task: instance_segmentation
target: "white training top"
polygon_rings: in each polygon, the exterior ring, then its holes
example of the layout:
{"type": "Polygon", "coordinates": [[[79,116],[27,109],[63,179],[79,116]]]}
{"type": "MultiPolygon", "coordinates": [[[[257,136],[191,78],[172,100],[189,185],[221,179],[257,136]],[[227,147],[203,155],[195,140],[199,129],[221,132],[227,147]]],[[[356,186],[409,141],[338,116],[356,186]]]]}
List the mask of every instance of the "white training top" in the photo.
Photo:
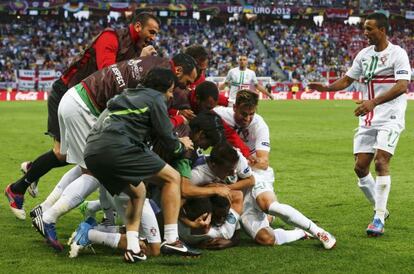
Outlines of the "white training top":
{"type": "Polygon", "coordinates": [[[230,108],[221,106],[217,106],[212,110],[215,112],[231,127],[233,128],[250,149],[250,154],[254,154],[258,150],[266,151],[270,152],[270,144],[269,129],[263,118],[260,115],[256,114],[254,116],[251,123],[246,128],[242,128],[238,126],[235,122],[234,116],[234,112],[233,108],[230,108]]]}
{"type": "MultiPolygon", "coordinates": [[[[223,181],[217,177],[215,175],[210,168],[206,162],[202,164],[197,166],[192,169],[191,182],[195,185],[199,186],[203,186],[209,184],[213,182],[230,183],[235,183],[235,181],[228,181],[230,180],[223,181]]],[[[237,180],[245,179],[252,176],[252,171],[248,164],[247,159],[237,150],[239,158],[238,162],[236,166],[235,173],[237,180]]]]}
{"type": "Polygon", "coordinates": [[[225,82],[229,83],[230,85],[229,96],[229,102],[233,104],[235,103],[236,99],[237,92],[242,89],[249,89],[253,91],[255,91],[255,85],[259,83],[258,82],[256,75],[254,71],[247,68],[245,70],[241,70],[239,69],[241,68],[237,67],[236,68],[230,69],[227,75],[225,82]]]}
{"type": "MultiPolygon", "coordinates": [[[[353,62],[352,66],[346,75],[356,80],[362,79],[364,83],[362,86],[362,92],[363,100],[370,100],[390,90],[397,80],[406,80],[410,81],[411,77],[411,71],[409,59],[405,50],[398,46],[388,42],[387,48],[380,52],[376,52],[373,45],[362,49],[357,55],[353,62]]],[[[376,127],[391,124],[398,124],[402,130],[405,126],[405,113],[407,102],[406,93],[392,100],[375,107],[373,111],[359,118],[359,126],[368,127],[376,127]]]]}

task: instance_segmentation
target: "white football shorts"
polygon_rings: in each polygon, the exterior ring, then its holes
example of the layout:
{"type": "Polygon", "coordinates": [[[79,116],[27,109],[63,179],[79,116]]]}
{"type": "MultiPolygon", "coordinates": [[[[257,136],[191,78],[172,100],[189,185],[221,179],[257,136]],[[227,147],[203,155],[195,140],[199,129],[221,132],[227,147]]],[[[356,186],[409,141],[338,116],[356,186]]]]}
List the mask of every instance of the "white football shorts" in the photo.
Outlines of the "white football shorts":
{"type": "Polygon", "coordinates": [[[382,127],[374,128],[358,127],[354,136],[354,145],[353,150],[354,154],[361,153],[375,153],[376,149],[382,150],[394,155],[395,150],[399,140],[400,135],[403,130],[397,125],[387,125],[382,127]]]}

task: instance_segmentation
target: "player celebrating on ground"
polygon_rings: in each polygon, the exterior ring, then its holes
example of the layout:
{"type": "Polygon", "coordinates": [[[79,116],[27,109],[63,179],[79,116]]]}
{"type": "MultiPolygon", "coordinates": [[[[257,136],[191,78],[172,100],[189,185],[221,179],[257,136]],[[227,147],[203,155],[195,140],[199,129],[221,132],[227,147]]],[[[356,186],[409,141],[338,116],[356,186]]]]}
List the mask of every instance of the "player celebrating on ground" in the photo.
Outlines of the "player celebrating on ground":
{"type": "Polygon", "coordinates": [[[383,14],[377,12],[367,16],[364,26],[364,33],[371,45],[358,53],[350,70],[341,78],[328,86],[317,83],[312,83],[307,86],[311,89],[322,91],[335,91],[344,89],[362,77],[365,84],[363,91],[363,100],[358,102],[359,106],[355,109],[354,114],[359,117],[359,126],[354,138],[355,172],[358,177],[358,185],[368,199],[374,207],[375,215],[372,222],[368,226],[366,231],[369,236],[381,236],[384,232],[384,224],[388,214],[387,203],[391,182],[389,167],[391,158],[394,153],[401,133],[405,127],[406,93],[411,76],[411,70],[408,56],[405,50],[387,41],[388,18],[383,14]],[[369,170],[372,160],[375,160],[376,179],[375,181],[369,170]]]}
{"type": "Polygon", "coordinates": [[[248,61],[246,55],[239,55],[239,67],[234,68],[229,71],[226,78],[224,83],[219,86],[220,91],[226,87],[226,86],[230,86],[229,95],[229,106],[231,106],[235,103],[236,99],[236,95],[239,90],[245,89],[249,89],[253,91],[257,90],[267,95],[271,99],[273,99],[272,95],[268,92],[266,88],[259,84],[254,71],[247,68],[248,61]]]}
{"type": "Polygon", "coordinates": [[[235,129],[250,148],[250,152],[256,156],[256,160],[252,165],[253,173],[255,180],[255,184],[249,193],[245,195],[244,202],[244,211],[241,217],[243,226],[249,235],[258,243],[264,245],[268,245],[281,244],[302,238],[304,237],[303,231],[299,230],[293,234],[285,231],[271,229],[266,213],[280,218],[286,222],[307,231],[320,240],[326,250],[334,247],[336,243],[336,239],[330,234],[321,228],[297,210],[289,205],[280,203],[276,200],[276,196],[273,189],[274,177],[273,169],[269,165],[269,156],[270,148],[269,129],[262,117],[255,113],[257,108],[258,100],[258,95],[248,90],[242,90],[237,93],[236,102],[233,108],[217,107],[213,110],[218,114],[230,125],[235,129]]]}

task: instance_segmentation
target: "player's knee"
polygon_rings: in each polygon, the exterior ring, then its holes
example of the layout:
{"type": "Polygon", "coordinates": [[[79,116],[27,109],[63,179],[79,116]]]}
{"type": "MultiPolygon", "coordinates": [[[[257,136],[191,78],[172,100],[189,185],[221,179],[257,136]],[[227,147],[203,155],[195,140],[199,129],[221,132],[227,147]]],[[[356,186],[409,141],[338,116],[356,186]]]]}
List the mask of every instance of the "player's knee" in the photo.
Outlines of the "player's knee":
{"type": "Polygon", "coordinates": [[[275,238],[274,234],[269,231],[270,230],[266,228],[262,228],[256,235],[255,240],[257,243],[261,245],[272,246],[275,244],[275,238]]]}
{"type": "Polygon", "coordinates": [[[375,160],[375,169],[377,173],[382,174],[386,173],[388,172],[389,164],[389,160],[383,157],[376,157],[375,160]]]}
{"type": "Polygon", "coordinates": [[[365,167],[367,166],[362,165],[358,162],[356,162],[354,168],[355,173],[356,173],[359,178],[365,177],[369,172],[369,168],[365,167]]]}

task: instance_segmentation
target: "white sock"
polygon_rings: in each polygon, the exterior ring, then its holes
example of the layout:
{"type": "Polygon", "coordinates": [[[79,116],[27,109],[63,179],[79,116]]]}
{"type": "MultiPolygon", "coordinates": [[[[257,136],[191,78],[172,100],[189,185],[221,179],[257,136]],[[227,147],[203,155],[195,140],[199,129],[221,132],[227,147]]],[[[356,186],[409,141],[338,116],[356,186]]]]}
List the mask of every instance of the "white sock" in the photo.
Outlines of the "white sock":
{"type": "Polygon", "coordinates": [[[131,250],[135,253],[139,253],[140,252],[139,239],[139,235],[138,231],[128,231],[126,232],[127,244],[127,250],[131,250]]]}
{"type": "Polygon", "coordinates": [[[291,224],[304,230],[308,230],[314,235],[324,230],[319,227],[297,210],[289,205],[283,204],[277,202],[273,202],[269,207],[268,212],[272,215],[281,218],[285,223],[291,224]]]}
{"type": "Polygon", "coordinates": [[[391,176],[389,175],[387,176],[377,176],[376,179],[376,189],[375,187],[376,192],[375,201],[376,201],[375,206],[375,218],[379,218],[384,224],[385,213],[387,205],[387,202],[390,190],[391,182],[391,176]]]}
{"type": "Polygon", "coordinates": [[[165,225],[164,226],[164,240],[169,244],[174,242],[177,241],[178,237],[178,225],[176,224],[167,224],[165,225]]]}
{"type": "Polygon", "coordinates": [[[283,245],[283,244],[292,242],[296,241],[305,237],[306,235],[304,231],[300,229],[289,230],[279,229],[280,228],[272,230],[274,231],[275,241],[275,245],[283,245]]]}
{"type": "Polygon", "coordinates": [[[364,194],[370,203],[374,206],[375,206],[375,181],[371,173],[368,174],[368,175],[362,178],[358,178],[358,185],[361,190],[364,194]]]}
{"type": "Polygon", "coordinates": [[[45,211],[49,209],[60,197],[65,188],[77,178],[81,176],[82,172],[81,173],[81,169],[79,166],[75,166],[64,174],[58,183],[53,190],[48,196],[45,201],[41,203],[41,207],[43,211],[45,211]]]}
{"type": "Polygon", "coordinates": [[[83,174],[69,185],[63,192],[61,196],[57,202],[51,207],[43,213],[43,220],[47,223],[56,223],[58,218],[77,206],[88,196],[94,191],[98,188],[99,184],[98,180],[92,176],[85,174],[83,174]]]}
{"type": "Polygon", "coordinates": [[[237,226],[238,220],[239,222],[240,217],[238,213],[232,209],[230,209],[230,210],[223,225],[219,226],[220,227],[215,226],[210,228],[209,232],[206,234],[208,235],[212,238],[218,238],[231,239],[233,236],[237,226]]]}
{"type": "Polygon", "coordinates": [[[121,234],[119,233],[112,233],[102,232],[94,229],[90,229],[88,233],[88,239],[93,243],[101,244],[107,246],[114,248],[117,248],[120,240],[121,238],[121,234]]]}
{"type": "Polygon", "coordinates": [[[89,212],[91,213],[95,213],[101,210],[101,204],[99,200],[94,200],[92,201],[88,201],[87,207],[89,212]]]}

